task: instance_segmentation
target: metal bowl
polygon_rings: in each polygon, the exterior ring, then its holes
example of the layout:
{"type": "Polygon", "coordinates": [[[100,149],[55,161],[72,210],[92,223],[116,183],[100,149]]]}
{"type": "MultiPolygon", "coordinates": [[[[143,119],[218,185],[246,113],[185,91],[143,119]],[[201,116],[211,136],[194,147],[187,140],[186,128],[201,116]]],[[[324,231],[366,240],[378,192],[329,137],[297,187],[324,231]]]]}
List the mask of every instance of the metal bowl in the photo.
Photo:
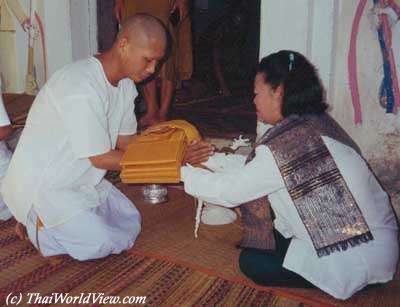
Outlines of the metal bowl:
{"type": "Polygon", "coordinates": [[[168,201],[168,192],[167,187],[157,184],[151,184],[144,186],[142,189],[143,198],[145,202],[152,204],[158,204],[163,203],[168,201]]]}

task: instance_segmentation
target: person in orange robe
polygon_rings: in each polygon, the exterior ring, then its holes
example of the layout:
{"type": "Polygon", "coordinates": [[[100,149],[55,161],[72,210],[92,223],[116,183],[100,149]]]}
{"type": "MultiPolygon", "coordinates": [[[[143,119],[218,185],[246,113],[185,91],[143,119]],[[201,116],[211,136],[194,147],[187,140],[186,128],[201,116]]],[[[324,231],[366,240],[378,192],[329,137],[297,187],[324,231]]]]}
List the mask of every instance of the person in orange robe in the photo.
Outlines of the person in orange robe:
{"type": "Polygon", "coordinates": [[[143,127],[154,124],[160,121],[164,121],[168,118],[168,114],[176,87],[180,87],[180,81],[190,79],[192,74],[192,67],[191,21],[189,15],[189,0],[148,0],[144,1],[134,0],[116,0],[114,10],[117,19],[121,24],[127,18],[137,13],[146,13],[160,19],[169,31],[171,35],[171,45],[169,57],[165,61],[160,69],[160,94],[157,93],[157,80],[153,79],[142,85],[142,90],[147,106],[147,114],[140,119],[139,125],[143,127]],[[174,26],[170,21],[170,15],[177,10],[179,13],[179,23],[174,26]]]}

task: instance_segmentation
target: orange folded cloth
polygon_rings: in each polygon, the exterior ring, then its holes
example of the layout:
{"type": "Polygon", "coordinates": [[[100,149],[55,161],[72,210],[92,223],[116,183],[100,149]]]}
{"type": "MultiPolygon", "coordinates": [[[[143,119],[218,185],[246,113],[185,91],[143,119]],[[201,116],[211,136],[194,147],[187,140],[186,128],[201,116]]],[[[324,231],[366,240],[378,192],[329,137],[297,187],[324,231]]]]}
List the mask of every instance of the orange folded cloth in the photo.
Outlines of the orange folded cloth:
{"type": "Polygon", "coordinates": [[[183,120],[175,120],[164,122],[151,127],[146,130],[140,135],[130,144],[121,161],[122,170],[120,176],[123,183],[178,183],[180,180],[180,169],[185,152],[186,146],[194,140],[200,140],[201,136],[195,127],[189,123],[183,120]]]}

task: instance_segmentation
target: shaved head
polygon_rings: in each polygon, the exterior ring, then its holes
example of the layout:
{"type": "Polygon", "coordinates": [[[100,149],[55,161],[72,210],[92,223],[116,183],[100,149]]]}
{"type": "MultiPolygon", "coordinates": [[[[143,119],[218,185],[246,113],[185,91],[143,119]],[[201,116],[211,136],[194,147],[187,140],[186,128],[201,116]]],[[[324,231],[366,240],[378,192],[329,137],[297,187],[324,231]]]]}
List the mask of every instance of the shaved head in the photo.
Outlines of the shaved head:
{"type": "Polygon", "coordinates": [[[159,63],[163,60],[167,50],[168,44],[168,38],[167,31],[161,21],[154,17],[146,14],[136,14],[125,21],[122,26],[112,47],[104,54],[99,56],[108,67],[111,75],[116,75],[114,79],[129,78],[136,82],[140,82],[148,78],[156,72],[159,63]]]}
{"type": "Polygon", "coordinates": [[[122,25],[117,37],[117,41],[126,38],[129,42],[141,47],[145,47],[155,43],[166,45],[167,41],[167,33],[165,28],[161,21],[154,17],[150,15],[146,14],[136,14],[126,20],[122,25]]]}

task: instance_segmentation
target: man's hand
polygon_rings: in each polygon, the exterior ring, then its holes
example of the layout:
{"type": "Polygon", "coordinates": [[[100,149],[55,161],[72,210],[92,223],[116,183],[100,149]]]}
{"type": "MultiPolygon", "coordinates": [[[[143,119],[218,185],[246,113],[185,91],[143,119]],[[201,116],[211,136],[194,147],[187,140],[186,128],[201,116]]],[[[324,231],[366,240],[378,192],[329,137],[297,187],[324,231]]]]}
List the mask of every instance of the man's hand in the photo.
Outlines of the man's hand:
{"type": "Polygon", "coordinates": [[[95,156],[88,157],[90,161],[93,166],[99,169],[114,171],[121,171],[121,169],[120,162],[124,153],[124,151],[120,150],[110,150],[109,152],[95,156]]]}
{"type": "Polygon", "coordinates": [[[134,135],[119,135],[117,139],[116,148],[117,149],[125,152],[127,150],[129,145],[137,138],[137,134],[132,134],[134,135]]]}
{"type": "Polygon", "coordinates": [[[116,0],[115,2],[114,9],[114,13],[116,20],[117,18],[118,23],[120,23],[122,22],[122,18],[124,14],[125,7],[124,0],[116,0]]]}
{"type": "Polygon", "coordinates": [[[0,127],[0,141],[3,141],[9,138],[12,134],[14,130],[11,125],[6,125],[8,126],[4,126],[0,127]]]}
{"type": "Polygon", "coordinates": [[[172,4],[171,13],[172,13],[177,9],[179,10],[180,22],[181,22],[186,18],[188,17],[189,13],[189,0],[174,0],[172,4]]]}
{"type": "Polygon", "coordinates": [[[214,145],[213,147],[210,143],[203,141],[194,141],[189,145],[187,146],[184,158],[182,164],[183,165],[187,164],[188,163],[194,165],[202,163],[208,160],[209,157],[214,154],[214,145]]]}

